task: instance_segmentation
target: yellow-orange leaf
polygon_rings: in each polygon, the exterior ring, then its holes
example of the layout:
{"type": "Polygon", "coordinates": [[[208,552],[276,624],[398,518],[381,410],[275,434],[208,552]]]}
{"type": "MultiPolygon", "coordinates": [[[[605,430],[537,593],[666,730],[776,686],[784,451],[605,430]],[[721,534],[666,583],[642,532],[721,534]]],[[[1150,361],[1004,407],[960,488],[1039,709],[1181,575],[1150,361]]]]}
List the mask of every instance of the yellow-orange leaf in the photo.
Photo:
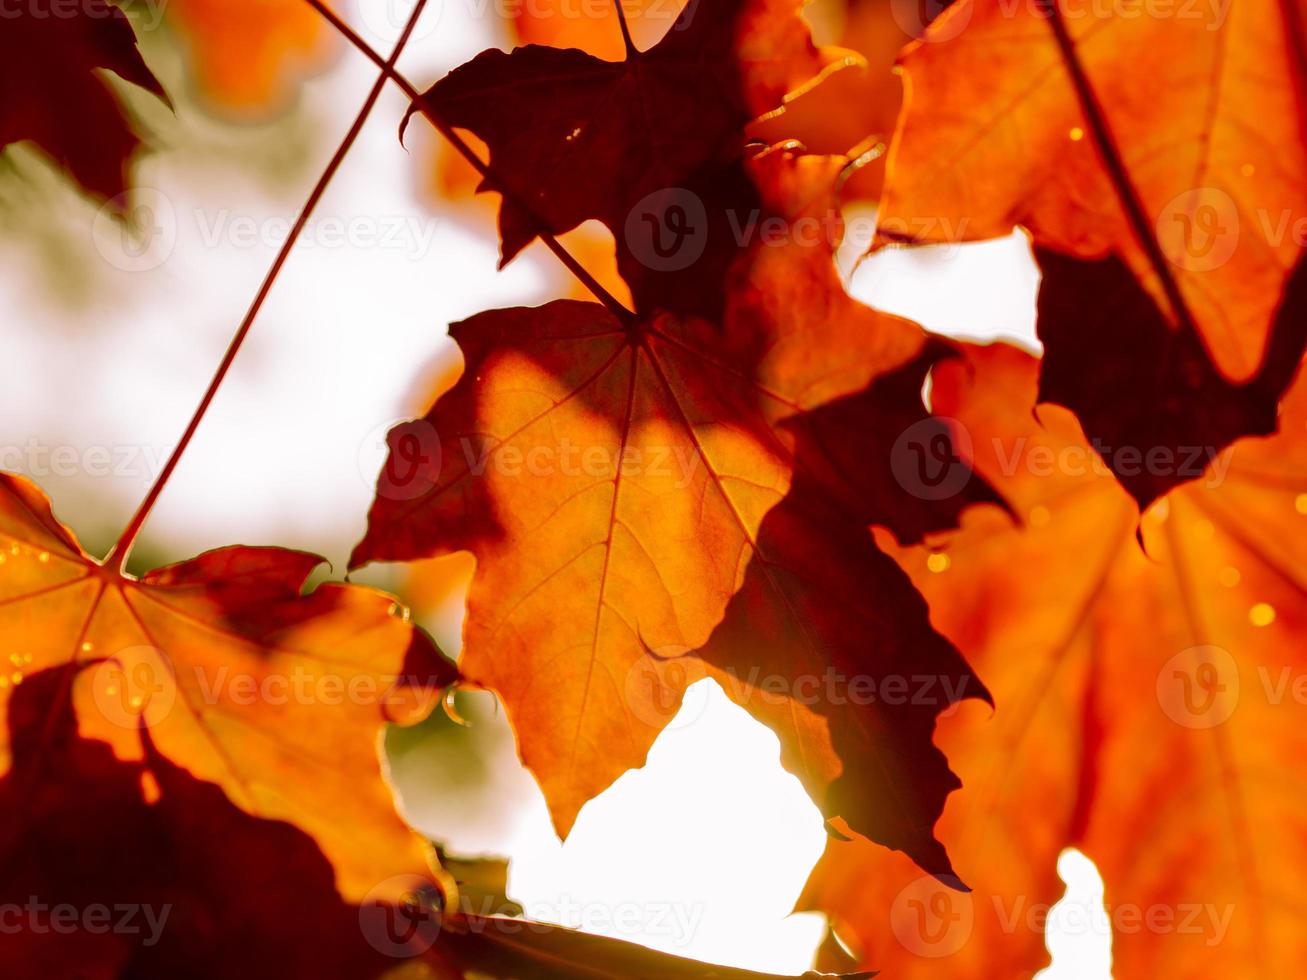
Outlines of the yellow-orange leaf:
{"type": "MultiPolygon", "coordinates": [[[[201,780],[217,784],[234,804],[254,816],[291,822],[313,837],[334,866],[341,894],[358,900],[389,875],[427,867],[423,850],[397,813],[381,767],[380,736],[385,720],[415,721],[431,703],[431,688],[451,683],[454,673],[423,634],[402,618],[390,596],[354,586],[327,583],[304,595],[302,586],[321,558],[273,548],[226,548],[134,578],[87,557],[34,483],[0,474],[0,635],[3,639],[0,709],[6,709],[14,689],[35,672],[63,667],[82,736],[108,742],[122,760],[139,759],[143,726],[162,755],[201,780]]],[[[4,771],[10,766],[8,738],[0,747],[4,771]]]]}
{"type": "Polygon", "coordinates": [[[685,678],[666,690],[646,684],[649,656],[678,657],[703,645],[745,577],[764,516],[788,492],[794,468],[794,437],[784,420],[870,383],[917,359],[926,344],[919,327],[860,306],[842,291],[830,252],[841,231],[833,185],[845,161],[777,149],[754,162],[768,215],[784,217],[782,235],[755,244],[732,279],[723,325],[660,314],[627,327],[598,305],[569,302],[487,313],[451,328],[467,362],[462,380],[423,420],[394,430],[366,536],[353,561],[401,560],[471,549],[479,562],[469,595],[462,664],[466,676],[499,692],[516,730],[523,759],[542,785],[559,833],[567,834],[581,806],[631,767],[639,767],[684,690],[685,678]]]}

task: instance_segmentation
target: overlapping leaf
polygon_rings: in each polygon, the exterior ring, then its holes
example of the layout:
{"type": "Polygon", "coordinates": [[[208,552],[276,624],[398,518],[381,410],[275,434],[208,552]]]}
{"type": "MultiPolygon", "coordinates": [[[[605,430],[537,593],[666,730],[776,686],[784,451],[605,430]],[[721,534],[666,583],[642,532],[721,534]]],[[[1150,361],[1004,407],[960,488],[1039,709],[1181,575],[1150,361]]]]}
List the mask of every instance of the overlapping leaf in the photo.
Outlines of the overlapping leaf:
{"type": "Polygon", "coordinates": [[[357,913],[339,898],[331,866],[311,838],[287,823],[257,818],[235,806],[222,790],[169,761],[146,739],[136,761],[121,761],[110,744],[78,735],[79,721],[67,697],[68,671],[50,668],[31,675],[9,698],[6,740],[13,750],[12,764],[0,783],[0,895],[28,918],[4,936],[5,972],[14,977],[58,976],[113,980],[120,977],[377,977],[385,965],[359,926],[357,913]],[[60,907],[73,910],[75,921],[54,929],[49,917],[60,907]]]}
{"type": "Polygon", "coordinates": [[[704,980],[780,980],[769,975],[710,966],[623,943],[513,918],[466,915],[448,883],[402,875],[395,896],[378,894],[360,905],[342,900],[333,880],[333,869],[313,839],[287,823],[254,817],[238,808],[216,786],[197,779],[162,756],[142,728],[140,761],[124,762],[102,741],[79,737],[63,670],[35,673],[9,701],[9,741],[14,747],[13,766],[0,780],[0,843],[7,858],[0,868],[0,896],[6,904],[5,967],[10,976],[76,976],[90,979],[139,978],[311,977],[350,980],[409,977],[470,978],[700,978],[704,980]]]}
{"type": "Polygon", "coordinates": [[[1143,509],[1173,488],[1200,475],[1201,467],[1179,467],[1175,461],[1198,454],[1208,462],[1242,436],[1271,434],[1276,431],[1278,402],[1296,373],[1307,342],[1307,262],[1301,262],[1288,283],[1271,327],[1266,355],[1258,372],[1245,382],[1230,382],[1210,361],[1195,330],[1170,325],[1156,303],[1116,257],[1083,260],[1041,249],[1036,252],[1044,275],[1039,295],[1037,329],[1047,349],[1040,376],[1039,400],[1067,406],[1076,414],[1096,451],[1143,509]]]}
{"type": "Polygon", "coordinates": [[[1159,297],[1158,272],[1127,222],[1116,185],[1123,176],[1135,188],[1167,263],[1217,365],[1233,380],[1245,380],[1259,368],[1274,309],[1303,245],[1291,228],[1307,211],[1307,125],[1304,121],[1301,0],[1259,4],[1178,4],[1146,17],[1109,5],[961,0],[930,26],[925,39],[903,56],[910,97],[896,139],[884,204],[886,215],[930,241],[952,227],[971,240],[1006,235],[1016,223],[1029,227],[1040,245],[1089,258],[1114,250],[1159,297]],[[1123,175],[1110,175],[1096,144],[1100,133],[1084,107],[1088,98],[1124,167],[1123,175]]]}
{"type": "Polygon", "coordinates": [[[997,715],[966,711],[942,727],[941,742],[967,784],[949,803],[940,829],[973,893],[969,897],[943,891],[900,858],[864,845],[833,843],[810,883],[803,904],[830,910],[840,933],[884,972],[903,977],[1029,976],[1046,962],[1043,916],[1062,891],[1053,871],[1060,850],[1078,846],[1094,860],[1103,875],[1113,935],[1113,974],[1120,979],[1292,973],[1306,952],[1298,924],[1297,875],[1307,858],[1307,809],[1291,777],[1304,751],[1303,701],[1307,495],[1307,387],[1299,381],[1285,403],[1279,436],[1241,441],[1208,466],[1198,457],[1167,464],[1198,467],[1200,479],[1172,493],[1144,517],[1140,550],[1134,501],[1112,479],[1065,410],[1048,406],[1032,419],[1036,360],[1010,347],[973,348],[966,363],[935,370],[934,407],[969,430],[977,466],[1013,503],[1024,526],[987,507],[971,511],[940,552],[912,547],[895,553],[930,603],[933,621],[984,674],[1000,706],[997,715]]]}
{"type": "MultiPolygon", "coordinates": [[[[1172,413],[1204,413],[1203,378],[1245,388],[1244,427],[1190,425],[1204,446],[1265,432],[1266,404],[1284,393],[1264,383],[1302,355],[1272,341],[1286,285],[1302,253],[1302,219],[1307,212],[1307,82],[1301,0],[1261,4],[1176,4],[1140,15],[1116,6],[1047,1],[964,0],[951,6],[903,56],[909,96],[892,151],[882,210],[883,241],[949,241],[993,238],[1025,225],[1041,249],[1097,262],[1123,262],[1139,283],[1112,291],[1136,293],[1127,310],[1139,323],[1122,324],[1109,338],[1091,331],[1105,298],[1086,276],[1073,294],[1074,277],[1063,276],[1062,313],[1072,308],[1073,325],[1048,332],[1049,360],[1074,363],[1093,388],[1131,362],[1142,376],[1162,377],[1172,413]],[[1180,359],[1191,377],[1174,384],[1180,359]],[[1175,340],[1158,341],[1162,326],[1175,340]]],[[[1140,422],[1156,406],[1149,385],[1101,393],[1140,422]]],[[[1149,431],[1141,425],[1111,434],[1147,452],[1149,431]]],[[[1094,437],[1095,408],[1082,399],[1070,403],[1094,437]]]]}
{"type": "MultiPolygon", "coordinates": [[[[771,216],[784,218],[786,235],[755,244],[731,284],[723,324],[660,315],[626,327],[597,305],[562,302],[539,309],[494,311],[452,328],[467,363],[461,381],[423,420],[394,430],[366,535],[352,561],[408,559],[470,549],[479,560],[469,599],[461,667],[467,677],[500,693],[517,733],[522,757],[542,785],[560,834],[568,832],[580,807],[629,768],[640,766],[689,679],[685,674],[669,688],[646,684],[650,659],[677,658],[707,642],[756,557],[764,515],[788,493],[795,466],[795,437],[784,421],[913,365],[927,351],[924,333],[907,322],[875,313],[843,293],[830,253],[841,232],[833,186],[844,161],[776,149],[754,162],[771,216]]],[[[920,502],[903,492],[876,500],[883,521],[915,527],[920,502]]],[[[913,856],[938,866],[938,855],[925,846],[935,812],[910,809],[918,824],[913,856]]],[[[919,384],[893,387],[896,404],[920,407],[919,384]]],[[[863,833],[876,831],[850,807],[847,815],[863,833]]],[[[828,751],[820,779],[838,775],[828,751]]],[[[813,458],[823,457],[819,431],[811,442],[813,458]]]]}
{"type": "Polygon", "coordinates": [[[615,236],[621,271],[641,308],[719,315],[720,277],[737,250],[725,212],[729,209],[744,215],[758,204],[740,163],[746,121],[781,104],[785,94],[814,78],[829,63],[848,58],[848,52],[819,52],[812,44],[795,0],[705,0],[687,5],[659,43],[643,53],[628,43],[625,62],[606,62],[580,50],[528,45],[510,53],[488,50],[435,84],[412,109],[430,111],[449,124],[471,130],[489,146],[494,188],[505,194],[500,219],[503,261],[508,262],[543,230],[559,235],[592,218],[602,221],[615,236]],[[674,247],[687,233],[708,239],[694,261],[661,263],[660,236],[665,233],[674,247]]]}
{"type": "Polygon", "coordinates": [[[937,717],[968,698],[988,699],[988,692],[952,644],[931,627],[925,602],[894,562],[874,544],[869,524],[889,526],[900,541],[916,542],[929,533],[955,527],[964,506],[998,500],[981,480],[969,480],[965,491],[938,501],[906,494],[902,466],[911,464],[908,440],[923,446],[938,438],[953,446],[947,426],[929,417],[918,396],[929,369],[950,353],[939,343],[899,371],[876,380],[867,391],[824,406],[791,423],[798,438],[796,476],[788,497],[764,518],[744,584],[699,658],[729,696],[780,735],[784,767],[796,773],[827,816],[842,818],[842,826],[910,855],[924,870],[957,883],[945,849],[934,837],[933,824],[958,781],[932,740],[937,717]]]}
{"type": "MultiPolygon", "coordinates": [[[[37,488],[23,478],[0,475],[0,634],[3,638],[0,710],[6,707],[27,676],[58,667],[82,733],[108,742],[125,761],[140,756],[138,726],[146,725],[161,754],[199,779],[217,784],[240,810],[255,816],[292,822],[317,840],[336,870],[338,886],[346,897],[360,898],[385,874],[425,867],[425,855],[397,813],[382,771],[379,742],[383,721],[412,721],[423,714],[455,674],[424,634],[399,616],[392,598],[363,588],[328,583],[302,594],[303,583],[321,560],[311,555],[269,548],[226,548],[134,579],[88,558],[37,488]]],[[[0,759],[9,767],[12,748],[4,744],[0,759]]]]}
{"type": "MultiPolygon", "coordinates": [[[[896,0],[849,0],[837,5],[838,44],[858,55],[832,64],[822,77],[787,99],[783,111],[770,114],[749,125],[749,134],[766,142],[795,138],[814,152],[867,155],[867,162],[851,178],[845,192],[850,200],[874,202],[880,195],[885,172],[886,148],[893,133],[902,103],[903,84],[895,67],[900,50],[947,4],[934,3],[906,4],[896,0]]],[[[823,23],[828,31],[833,27],[830,18],[823,23]]]]}
{"type": "Polygon", "coordinates": [[[126,191],[128,162],[140,143],[109,83],[99,72],[106,70],[167,100],[161,85],[139,55],[131,23],[120,8],[107,0],[86,0],[54,11],[35,4],[19,4],[5,13],[0,38],[0,148],[24,140],[33,141],[90,192],[110,199],[126,191]]]}

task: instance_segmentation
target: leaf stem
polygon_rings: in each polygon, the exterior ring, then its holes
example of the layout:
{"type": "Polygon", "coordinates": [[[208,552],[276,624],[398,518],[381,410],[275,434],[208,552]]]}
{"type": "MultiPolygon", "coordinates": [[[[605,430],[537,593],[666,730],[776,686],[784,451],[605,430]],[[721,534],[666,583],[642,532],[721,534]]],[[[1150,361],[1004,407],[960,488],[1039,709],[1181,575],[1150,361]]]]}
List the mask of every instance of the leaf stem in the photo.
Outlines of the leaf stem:
{"type": "Polygon", "coordinates": [[[405,47],[428,0],[418,0],[389,58],[382,62],[383,71],[376,80],[350,128],[316,183],[232,339],[187,427],[153,485],[104,561],[105,567],[119,574],[123,572],[132,547],[143,526],[194,437],[281,271],[311,216],[359,135],[377,102],[395,63],[405,47]]]}
{"type": "Polygon", "coordinates": [[[500,179],[455,130],[444,121],[410,81],[382,59],[381,55],[321,0],[304,0],[328,21],[349,43],[381,69],[405,94],[413,103],[421,105],[423,114],[433,126],[478,173],[491,186],[532,220],[537,236],[572,274],[620,321],[629,325],[639,319],[595,279],[547,228],[547,223],[500,179]]]}
{"type": "Polygon", "coordinates": [[[1095,142],[1132,230],[1154,270],[1181,329],[1198,335],[1197,326],[1172,271],[1170,263],[1157,240],[1139,194],[1130,177],[1106,118],[1067,28],[1060,6],[1060,0],[1040,0],[1039,5],[1045,12],[1095,142]]]}
{"type": "Polygon", "coordinates": [[[634,43],[624,8],[623,0],[612,0],[619,22],[628,59],[633,60],[638,57],[639,52],[634,43]]]}

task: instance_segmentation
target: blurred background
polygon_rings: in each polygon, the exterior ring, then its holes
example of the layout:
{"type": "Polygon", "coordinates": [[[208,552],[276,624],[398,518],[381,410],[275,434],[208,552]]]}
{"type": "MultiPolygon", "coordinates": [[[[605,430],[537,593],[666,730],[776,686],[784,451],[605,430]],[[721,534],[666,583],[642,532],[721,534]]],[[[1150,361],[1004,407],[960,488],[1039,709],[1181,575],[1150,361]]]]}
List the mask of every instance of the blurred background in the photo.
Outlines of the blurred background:
{"type": "MultiPolygon", "coordinates": [[[[155,478],[306,196],[363,100],[376,71],[300,0],[138,0],[128,6],[146,59],[174,100],[175,111],[115,80],[151,147],[137,158],[126,227],[81,193],[30,146],[0,153],[0,467],[35,478],[93,555],[105,552],[155,478]]],[[[282,545],[323,555],[322,577],[339,578],[364,525],[389,426],[423,411],[456,377],[461,363],[446,326],[483,309],[580,294],[539,244],[498,273],[493,195],[475,196],[475,175],[418,119],[402,147],[397,136],[406,100],[390,86],[293,254],[215,404],[150,521],[132,559],[137,572],[231,543],[282,545]]],[[[460,726],[439,712],[423,726],[389,733],[388,747],[406,814],[417,827],[459,855],[494,854],[510,859],[509,893],[530,915],[709,961],[776,972],[806,971],[826,930],[821,916],[789,913],[825,841],[822,819],[795,779],[781,769],[776,737],[703,680],[656,744],[644,769],[629,773],[586,807],[566,845],[554,836],[540,792],[516,759],[510,730],[488,694],[459,694],[460,726]]],[[[853,295],[947,335],[1018,340],[1032,347],[1037,276],[1024,239],[860,257],[872,231],[880,162],[874,159],[849,185],[849,236],[840,263],[853,295]]],[[[759,138],[799,133],[813,151],[880,153],[900,101],[892,57],[914,30],[906,5],[880,0],[819,0],[808,12],[819,42],[851,47],[866,57],[791,104],[785,125],[760,124],[759,138]]],[[[580,0],[433,0],[399,66],[420,89],[485,48],[535,41],[621,57],[621,37],[612,13],[580,0]]],[[[412,566],[369,568],[353,580],[395,591],[454,657],[472,559],[458,555],[412,566]]],[[[1109,976],[1111,938],[1104,931],[1059,927],[1053,916],[1050,980],[1109,976]]],[[[338,10],[369,44],[387,53],[411,8],[408,0],[336,0],[338,10]]],[[[1088,860],[1071,852],[1060,862],[1071,908],[1098,909],[1103,888],[1088,860]]],[[[607,232],[595,224],[565,240],[619,294],[607,232]]],[[[667,0],[627,4],[638,45],[649,47],[669,24],[667,0]]]]}

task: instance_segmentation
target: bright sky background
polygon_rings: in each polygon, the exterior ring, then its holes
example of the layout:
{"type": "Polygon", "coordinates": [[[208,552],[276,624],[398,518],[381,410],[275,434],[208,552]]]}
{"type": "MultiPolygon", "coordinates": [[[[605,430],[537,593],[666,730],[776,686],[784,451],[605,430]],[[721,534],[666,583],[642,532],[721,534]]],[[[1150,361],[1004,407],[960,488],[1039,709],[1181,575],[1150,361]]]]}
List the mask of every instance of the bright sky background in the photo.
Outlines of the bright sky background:
{"type": "MultiPolygon", "coordinates": [[[[0,448],[24,452],[28,442],[137,456],[127,475],[32,472],[92,549],[102,551],[121,528],[177,436],[275,252],[276,240],[244,243],[239,229],[248,224],[274,235],[292,217],[374,79],[370,65],[347,54],[335,69],[310,84],[289,128],[219,126],[184,103],[178,118],[156,110],[147,117],[165,150],[143,157],[136,178],[166,231],[142,257],[124,251],[116,229],[96,220],[95,208],[49,178],[27,153],[17,164],[35,183],[0,178],[0,219],[13,217],[16,234],[0,235],[0,448]],[[284,176],[269,179],[267,160],[287,159],[284,176]]],[[[339,570],[362,531],[376,470],[378,433],[414,407],[424,380],[449,353],[446,325],[482,309],[548,299],[557,271],[538,247],[500,275],[488,227],[470,228],[434,215],[415,195],[416,162],[395,140],[405,100],[390,88],[319,211],[357,229],[398,229],[394,247],[338,246],[314,232],[298,247],[205,424],[146,529],[141,548],[161,562],[229,543],[278,544],[325,554],[339,570]]],[[[441,793],[441,773],[432,759],[402,774],[416,821],[461,852],[493,852],[512,858],[511,894],[532,913],[704,959],[782,973],[807,970],[824,925],[817,915],[787,916],[825,841],[821,818],[794,778],[780,769],[778,740],[704,681],[653,749],[647,768],[629,774],[585,809],[565,846],[554,837],[538,790],[515,761],[502,719],[479,722],[478,742],[494,761],[492,782],[471,795],[441,793]],[[645,910],[631,922],[615,921],[632,902],[645,910]]],[[[947,334],[1033,340],[1034,269],[1020,238],[947,254],[887,255],[862,264],[852,284],[857,295],[947,334]]],[[[415,80],[428,81],[498,40],[470,3],[435,4],[400,67],[415,80]]],[[[1058,963],[1045,980],[1100,980],[1108,975],[1107,937],[1051,936],[1058,963]]],[[[408,8],[399,0],[366,0],[361,20],[381,47],[408,8]]],[[[1101,884],[1088,860],[1070,854],[1061,864],[1077,902],[1101,902],[1101,884]]],[[[458,634],[448,617],[436,627],[448,647],[458,634]]],[[[175,65],[158,62],[159,71],[175,80],[175,65]]]]}

